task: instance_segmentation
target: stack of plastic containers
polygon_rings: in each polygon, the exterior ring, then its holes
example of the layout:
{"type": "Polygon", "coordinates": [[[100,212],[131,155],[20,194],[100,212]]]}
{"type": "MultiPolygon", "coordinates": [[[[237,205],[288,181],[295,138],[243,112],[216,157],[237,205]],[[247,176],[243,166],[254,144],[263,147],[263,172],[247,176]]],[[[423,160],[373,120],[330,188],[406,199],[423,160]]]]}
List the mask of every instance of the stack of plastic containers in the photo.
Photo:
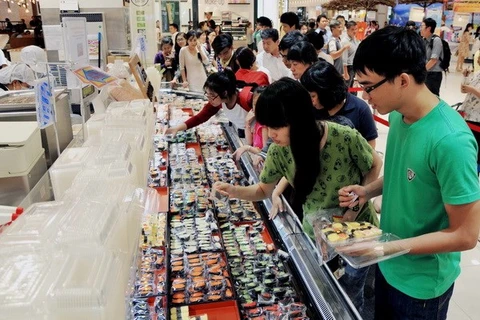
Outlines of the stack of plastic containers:
{"type": "Polygon", "coordinates": [[[57,201],[34,204],[0,235],[0,319],[95,319],[104,320],[125,318],[125,290],[132,273],[130,269],[137,254],[142,217],[147,199],[145,190],[149,157],[153,140],[154,116],[152,102],[140,100],[131,102],[113,104],[107,111],[103,121],[96,121],[88,140],[80,147],[66,149],[49,171],[57,201]]]}

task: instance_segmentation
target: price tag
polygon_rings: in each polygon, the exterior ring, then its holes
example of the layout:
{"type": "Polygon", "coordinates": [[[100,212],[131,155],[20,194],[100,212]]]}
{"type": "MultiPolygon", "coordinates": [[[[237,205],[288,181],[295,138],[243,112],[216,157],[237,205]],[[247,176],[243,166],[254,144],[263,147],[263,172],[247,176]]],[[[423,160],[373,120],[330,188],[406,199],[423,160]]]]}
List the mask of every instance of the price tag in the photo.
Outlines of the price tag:
{"type": "Polygon", "coordinates": [[[35,90],[36,109],[37,115],[37,120],[38,126],[42,129],[47,127],[51,125],[55,122],[55,117],[53,101],[52,86],[49,85],[47,78],[43,78],[36,81],[35,90]]]}

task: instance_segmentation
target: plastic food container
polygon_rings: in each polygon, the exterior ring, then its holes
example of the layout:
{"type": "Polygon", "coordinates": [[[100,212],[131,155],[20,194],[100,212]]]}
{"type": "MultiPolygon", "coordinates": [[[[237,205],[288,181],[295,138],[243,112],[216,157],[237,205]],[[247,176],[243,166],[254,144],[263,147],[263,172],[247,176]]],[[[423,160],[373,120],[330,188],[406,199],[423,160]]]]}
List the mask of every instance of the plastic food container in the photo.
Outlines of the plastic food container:
{"type": "Polygon", "coordinates": [[[366,241],[347,246],[337,247],[336,250],[353,268],[362,268],[383,261],[397,257],[401,255],[406,254],[410,251],[410,248],[406,248],[395,241],[402,240],[397,236],[390,233],[385,233],[368,241],[366,241]]]}

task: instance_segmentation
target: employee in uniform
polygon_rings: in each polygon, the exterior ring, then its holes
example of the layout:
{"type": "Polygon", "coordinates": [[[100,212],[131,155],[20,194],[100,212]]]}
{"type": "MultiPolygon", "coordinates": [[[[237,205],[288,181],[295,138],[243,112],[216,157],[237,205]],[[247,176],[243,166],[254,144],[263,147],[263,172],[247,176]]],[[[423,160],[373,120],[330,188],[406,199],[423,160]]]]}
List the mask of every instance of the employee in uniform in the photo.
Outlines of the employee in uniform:
{"type": "Polygon", "coordinates": [[[12,64],[4,68],[0,69],[0,90],[4,91],[19,90],[27,89],[34,85],[35,78],[34,73],[32,69],[23,63],[18,63],[16,64],[12,64]]]}

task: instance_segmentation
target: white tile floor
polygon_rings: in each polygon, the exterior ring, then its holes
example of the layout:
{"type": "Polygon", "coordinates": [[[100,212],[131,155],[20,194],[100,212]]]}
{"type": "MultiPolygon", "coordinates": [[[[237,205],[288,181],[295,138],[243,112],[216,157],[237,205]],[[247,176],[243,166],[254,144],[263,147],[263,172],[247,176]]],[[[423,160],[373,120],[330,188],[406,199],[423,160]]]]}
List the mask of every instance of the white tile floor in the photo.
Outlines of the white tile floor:
{"type": "MultiPolygon", "coordinates": [[[[448,317],[449,320],[475,320],[480,319],[479,287],[480,283],[480,243],[473,249],[462,253],[461,269],[462,268],[461,274],[455,283],[454,292],[449,308],[448,317]]],[[[460,92],[460,87],[463,77],[460,73],[449,73],[443,80],[440,93],[441,98],[451,105],[464,100],[465,95],[460,92]]],[[[381,152],[385,152],[386,140],[388,128],[382,124],[378,124],[379,137],[377,141],[377,145],[376,149],[381,152]]],[[[452,61],[454,67],[456,62],[452,61]]]]}

